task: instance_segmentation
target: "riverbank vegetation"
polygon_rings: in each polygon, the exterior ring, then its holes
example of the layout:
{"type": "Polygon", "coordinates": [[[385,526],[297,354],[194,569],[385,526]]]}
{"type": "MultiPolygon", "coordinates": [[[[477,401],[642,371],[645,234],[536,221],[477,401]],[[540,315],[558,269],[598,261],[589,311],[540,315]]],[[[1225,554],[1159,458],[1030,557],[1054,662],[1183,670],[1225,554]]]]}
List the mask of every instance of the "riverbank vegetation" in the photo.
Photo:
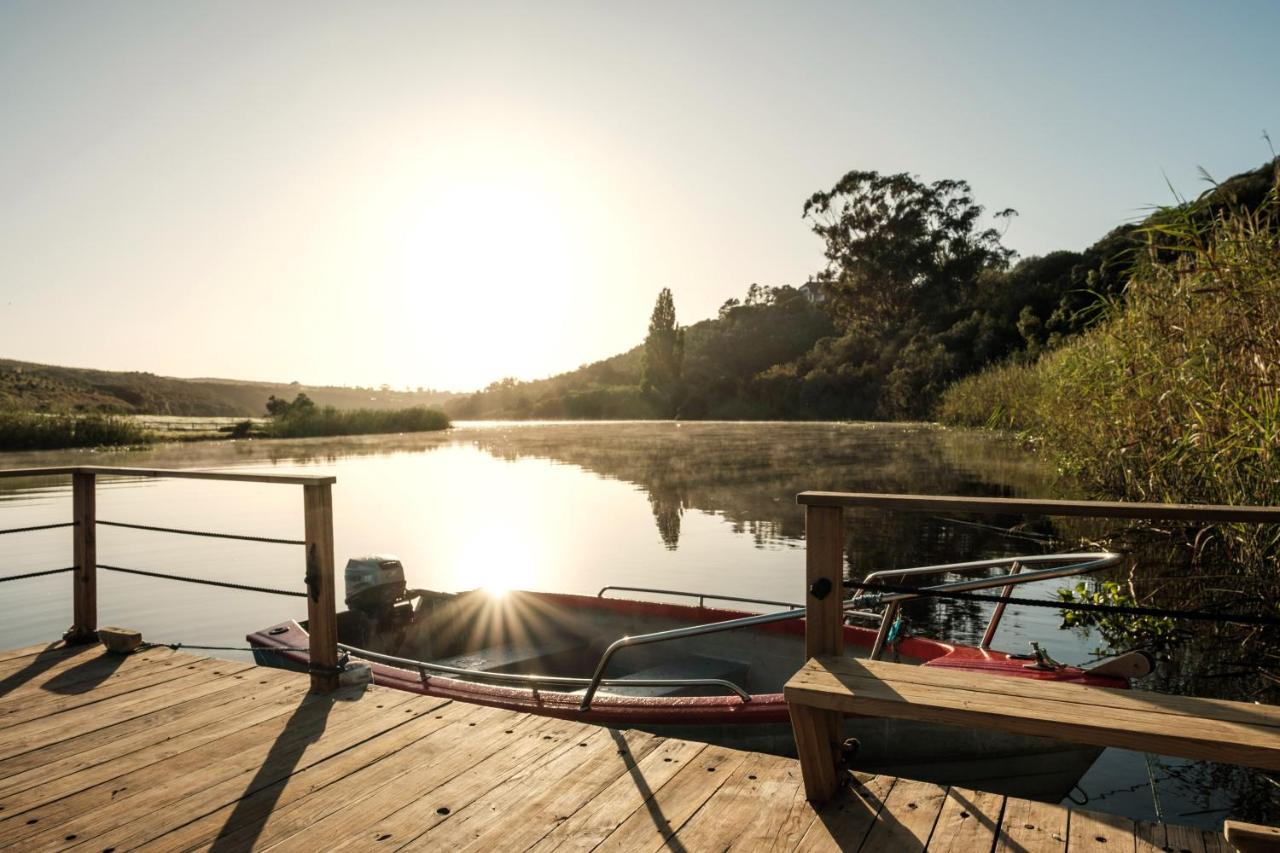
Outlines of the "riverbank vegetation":
{"type": "MultiPolygon", "coordinates": [[[[1084,334],[1033,361],[1011,361],[955,384],[943,395],[938,415],[947,423],[1018,430],[1035,442],[1091,493],[1111,498],[1166,502],[1280,505],[1280,175],[1277,171],[1270,196],[1260,205],[1207,214],[1202,204],[1179,204],[1140,232],[1147,244],[1146,262],[1138,266],[1121,294],[1102,303],[1099,322],[1084,334]]],[[[1190,600],[1232,593],[1275,612],[1280,580],[1273,567],[1280,550],[1280,531],[1256,525],[1226,525],[1200,531],[1189,551],[1191,562],[1228,572],[1208,587],[1200,584],[1190,600]]]]}
{"type": "Polygon", "coordinates": [[[300,394],[292,401],[271,397],[266,405],[270,419],[261,433],[266,438],[292,438],[436,431],[446,429],[451,425],[448,417],[440,410],[423,407],[413,407],[391,411],[370,409],[340,410],[331,406],[318,406],[304,394],[300,394]]]}
{"type": "Polygon", "coordinates": [[[137,445],[148,443],[151,439],[147,431],[123,418],[100,415],[54,415],[26,412],[0,411],[0,450],[14,451],[137,445]]]}

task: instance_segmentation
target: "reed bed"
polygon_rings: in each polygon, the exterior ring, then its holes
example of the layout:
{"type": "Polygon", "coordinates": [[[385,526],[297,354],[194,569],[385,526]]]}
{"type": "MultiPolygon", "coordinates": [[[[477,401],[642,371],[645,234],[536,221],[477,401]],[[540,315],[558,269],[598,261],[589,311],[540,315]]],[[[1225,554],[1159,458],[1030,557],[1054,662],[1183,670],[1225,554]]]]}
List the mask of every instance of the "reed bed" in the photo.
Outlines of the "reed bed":
{"type": "Polygon", "coordinates": [[[333,407],[308,408],[275,418],[265,426],[265,436],[271,438],[288,438],[414,432],[437,431],[450,427],[450,420],[442,411],[425,407],[412,407],[395,410],[339,410],[333,407]]]}
{"type": "MultiPolygon", "coordinates": [[[[1104,306],[1105,317],[1092,330],[1031,364],[1008,363],[954,384],[944,394],[937,414],[945,423],[1020,430],[1097,496],[1147,501],[1280,505],[1280,211],[1276,189],[1256,211],[1237,210],[1208,220],[1197,218],[1194,204],[1178,209],[1159,226],[1148,229],[1149,259],[1133,276],[1121,298],[1104,306]]],[[[1274,561],[1280,549],[1280,531],[1242,525],[1203,531],[1195,543],[1196,553],[1213,552],[1240,577],[1233,590],[1262,598],[1280,592],[1274,561]]]]}
{"type": "Polygon", "coordinates": [[[61,414],[48,414],[18,411],[0,411],[0,451],[37,450],[72,448],[138,445],[149,442],[151,437],[144,429],[124,418],[95,414],[83,415],[61,414]]]}

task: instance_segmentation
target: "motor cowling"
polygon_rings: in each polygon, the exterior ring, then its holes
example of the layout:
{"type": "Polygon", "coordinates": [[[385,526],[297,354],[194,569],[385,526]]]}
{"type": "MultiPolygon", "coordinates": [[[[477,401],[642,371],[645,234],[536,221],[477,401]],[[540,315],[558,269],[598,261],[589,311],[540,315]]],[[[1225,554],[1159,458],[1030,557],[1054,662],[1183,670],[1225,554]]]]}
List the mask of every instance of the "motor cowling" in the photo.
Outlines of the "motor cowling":
{"type": "Polygon", "coordinates": [[[350,559],[345,568],[344,575],[347,609],[373,614],[383,613],[391,609],[398,602],[406,599],[406,584],[403,567],[397,557],[389,555],[370,555],[350,559]]]}

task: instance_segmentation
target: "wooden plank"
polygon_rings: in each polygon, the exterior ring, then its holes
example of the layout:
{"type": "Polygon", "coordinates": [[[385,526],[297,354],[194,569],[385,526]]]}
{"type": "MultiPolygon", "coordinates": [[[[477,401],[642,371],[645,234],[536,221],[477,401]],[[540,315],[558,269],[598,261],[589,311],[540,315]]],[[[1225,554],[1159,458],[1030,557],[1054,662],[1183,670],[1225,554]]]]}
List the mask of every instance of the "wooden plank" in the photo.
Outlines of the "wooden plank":
{"type": "MultiPolygon", "coordinates": [[[[974,674],[939,673],[929,668],[845,659],[821,659],[807,664],[784,688],[789,703],[856,713],[989,728],[1092,745],[1109,746],[1280,770],[1280,728],[1269,722],[1276,709],[1257,711],[1260,724],[1248,724],[1223,717],[1247,715],[1257,707],[1241,703],[1223,713],[1221,704],[1204,704],[1206,716],[1196,717],[1138,708],[1118,709],[1112,700],[1104,713],[1087,703],[1091,697],[1124,692],[1040,681],[1027,686],[1022,679],[974,674]],[[1023,695],[1033,689],[1037,696],[1023,695]]],[[[1137,692],[1125,699],[1161,708],[1165,696],[1137,692]]]]}
{"type": "Polygon", "coordinates": [[[816,677],[815,685],[824,683],[839,691],[834,682],[821,676],[824,670],[845,679],[868,679],[892,684],[907,683],[947,689],[973,690],[974,679],[996,679],[995,683],[981,682],[983,692],[989,693],[993,690],[1012,697],[1035,698],[1051,695],[1059,702],[1078,704],[1082,713],[1102,709],[1182,716],[1194,720],[1213,719],[1280,728],[1280,706],[1165,694],[1136,690],[1096,687],[1031,678],[993,676],[950,668],[919,666],[845,657],[825,659],[816,664],[807,663],[795,677],[808,682],[811,673],[816,677]]]}
{"type": "Polygon", "coordinates": [[[1233,820],[1224,821],[1223,833],[1226,841],[1241,853],[1273,853],[1280,850],[1280,828],[1249,823],[1233,820]]]}
{"type": "Polygon", "coordinates": [[[73,623],[63,637],[68,643],[88,643],[96,640],[97,617],[97,595],[96,574],[97,570],[96,533],[96,479],[94,474],[78,471],[72,475],[73,533],[73,623]]]}
{"type": "Polygon", "coordinates": [[[891,790],[860,848],[860,853],[907,853],[924,850],[947,798],[946,788],[930,783],[900,779],[891,790]]]}
{"type": "Polygon", "coordinates": [[[5,692],[0,692],[0,717],[6,709],[28,705],[33,702],[41,702],[53,696],[64,696],[90,692],[109,682],[121,682],[156,671],[154,665],[165,667],[180,666],[181,662],[172,658],[173,653],[167,649],[147,649],[128,655],[105,654],[99,647],[96,654],[91,652],[83,657],[68,659],[42,670],[32,669],[30,673],[20,678],[15,674],[12,688],[5,692]]]}
{"type": "Polygon", "coordinates": [[[1068,848],[1072,853],[1136,853],[1135,825],[1133,820],[1119,815],[1076,810],[1072,810],[1069,823],[1068,848]]]}
{"type": "Polygon", "coordinates": [[[482,753],[469,752],[467,745],[493,753],[504,747],[504,730],[531,726],[542,718],[453,701],[345,752],[293,774],[281,781],[257,790],[137,845],[136,850],[167,851],[207,847],[214,842],[225,849],[264,848],[311,828],[337,811],[363,813],[362,801],[382,786],[421,766],[433,766],[462,751],[474,758],[482,753]]]}
{"type": "Polygon", "coordinates": [[[1009,798],[1006,802],[995,849],[996,853],[1047,853],[1067,850],[1069,814],[1068,810],[1058,805],[1009,798]]]}
{"type": "Polygon", "coordinates": [[[798,761],[774,756],[762,756],[763,764],[759,785],[755,793],[756,807],[746,817],[746,825],[742,832],[730,846],[729,850],[751,851],[766,850],[790,851],[795,849],[816,818],[816,811],[806,798],[798,761]]]}
{"type": "Polygon", "coordinates": [[[75,774],[74,790],[81,790],[99,781],[119,775],[127,764],[158,760],[235,730],[286,712],[297,703],[299,692],[297,683],[261,683],[255,679],[232,676],[222,680],[229,685],[216,693],[131,720],[128,728],[113,726],[64,741],[54,747],[34,751],[0,763],[0,798],[8,798],[19,792],[42,785],[47,792],[53,782],[75,774]]]}
{"type": "MultiPolygon", "coordinates": [[[[63,655],[83,654],[83,647],[70,645],[61,640],[55,642],[38,644],[10,650],[0,650],[0,664],[6,664],[10,662],[18,662],[28,658],[40,657],[48,659],[63,655]]],[[[6,675],[10,671],[8,668],[0,669],[0,675],[6,675]]],[[[21,666],[26,664],[16,664],[21,666]]]]}
{"type": "Polygon", "coordinates": [[[496,784],[481,797],[461,808],[452,808],[449,816],[399,849],[475,851],[498,849],[522,850],[536,843],[562,820],[566,819],[619,777],[627,776],[636,763],[655,748],[662,739],[642,732],[589,727],[585,731],[543,760],[496,784]]]}
{"type": "Polygon", "coordinates": [[[283,474],[187,469],[143,468],[116,466],[61,466],[29,468],[0,469],[0,479],[27,477],[47,477],[71,475],[80,473],[130,477],[155,478],[175,478],[300,485],[317,484],[334,484],[337,477],[326,475],[283,474]]]}
{"type": "Polygon", "coordinates": [[[1165,853],[1165,845],[1166,833],[1164,824],[1152,821],[1139,820],[1134,822],[1134,834],[1137,853],[1165,853]]]}
{"type": "Polygon", "coordinates": [[[1206,853],[1206,838],[1203,829],[1170,824],[1165,824],[1166,836],[1165,847],[1175,853],[1206,853]]]}
{"type": "Polygon", "coordinates": [[[797,494],[797,504],[812,507],[866,507],[912,512],[954,512],[984,514],[1013,514],[1166,520],[1210,523],[1233,522],[1280,523],[1280,507],[1209,505],[969,497],[867,493],[851,493],[807,491],[797,494]]]}
{"type": "MultiPolygon", "coordinates": [[[[761,754],[748,753],[745,758],[732,772],[724,782],[686,822],[678,827],[675,839],[679,846],[691,850],[726,850],[737,841],[753,818],[760,813],[760,776],[768,766],[761,754]]],[[[666,847],[666,842],[660,842],[655,849],[666,847]]]]}
{"type": "MultiPolygon", "coordinates": [[[[124,847],[126,839],[149,828],[172,828],[226,801],[224,788],[216,791],[225,797],[213,806],[206,805],[205,793],[230,779],[237,796],[267,784],[408,720],[399,713],[374,713],[368,694],[353,702],[354,691],[324,696],[304,694],[292,711],[237,731],[27,812],[26,817],[37,817],[45,829],[27,842],[36,847],[57,843],[70,833],[104,847],[124,847]]],[[[424,698],[389,689],[379,689],[381,701],[390,707],[424,698]]],[[[18,826],[20,834],[31,828],[18,826]]]]}
{"type": "Polygon", "coordinates": [[[243,670],[228,667],[225,661],[201,661],[184,667],[188,675],[163,683],[142,688],[118,700],[88,704],[52,716],[35,719],[0,731],[0,760],[34,752],[41,752],[52,745],[93,732],[99,731],[150,712],[214,693],[226,687],[228,683],[210,675],[215,671],[230,677],[243,670]]]}
{"type": "Polygon", "coordinates": [[[554,718],[533,718],[527,726],[516,725],[514,714],[509,735],[496,736],[481,744],[461,733],[450,749],[434,761],[417,766],[404,775],[371,790],[351,791],[359,800],[359,808],[341,809],[278,844],[278,852],[293,851],[313,853],[317,836],[325,839],[327,851],[368,848],[376,839],[382,847],[395,849],[487,792],[503,780],[562,747],[571,737],[576,745],[587,726],[554,718]]]}
{"type": "Polygon", "coordinates": [[[540,840],[531,850],[540,853],[552,851],[590,851],[633,814],[651,803],[655,792],[668,782],[686,764],[699,760],[699,756],[706,748],[706,744],[672,739],[667,739],[640,760],[630,773],[619,778],[592,801],[580,809],[540,840]]]}
{"type": "Polygon", "coordinates": [[[927,846],[930,853],[969,853],[973,851],[988,851],[993,848],[1002,817],[1005,798],[1001,795],[961,788],[952,787],[947,790],[946,798],[934,827],[927,846]]]}
{"type": "Polygon", "coordinates": [[[656,791],[644,808],[637,809],[594,849],[601,852],[653,849],[667,840],[714,794],[743,762],[749,754],[716,746],[709,746],[698,755],[697,760],[688,763],[656,791]]]}
{"type": "MultiPolygon", "coordinates": [[[[171,662],[147,667],[118,680],[109,679],[92,690],[65,694],[49,692],[40,693],[38,700],[5,704],[0,711],[0,744],[12,743],[6,731],[22,723],[38,720],[60,722],[56,717],[67,711],[104,702],[114,697],[146,689],[152,689],[170,682],[195,683],[205,679],[206,667],[195,663],[195,672],[187,665],[171,662]]],[[[215,675],[237,672],[248,668],[251,664],[217,661],[212,671],[215,675]]],[[[181,685],[160,688],[167,692],[172,689],[180,689],[181,685]]]]}
{"type": "Polygon", "coordinates": [[[305,546],[309,647],[309,657],[311,668],[311,684],[313,692],[326,693],[337,688],[338,641],[334,579],[333,515],[331,486],[327,484],[309,484],[304,487],[305,535],[305,546]]]}
{"type": "Polygon", "coordinates": [[[883,807],[886,798],[898,780],[888,776],[875,776],[860,780],[853,788],[842,791],[841,796],[820,808],[796,849],[802,853],[812,853],[832,851],[853,851],[859,848],[883,807]]]}

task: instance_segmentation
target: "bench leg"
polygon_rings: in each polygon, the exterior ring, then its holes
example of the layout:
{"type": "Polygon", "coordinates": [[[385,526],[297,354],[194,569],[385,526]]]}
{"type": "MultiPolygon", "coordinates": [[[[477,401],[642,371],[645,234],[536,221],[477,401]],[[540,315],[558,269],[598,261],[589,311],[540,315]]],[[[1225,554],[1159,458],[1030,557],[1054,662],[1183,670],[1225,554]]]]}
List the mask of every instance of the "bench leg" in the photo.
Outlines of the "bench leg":
{"type": "Polygon", "coordinates": [[[825,803],[834,797],[839,787],[840,781],[836,764],[836,751],[840,742],[842,730],[842,717],[840,713],[792,703],[789,708],[807,799],[814,804],[825,803]]]}

